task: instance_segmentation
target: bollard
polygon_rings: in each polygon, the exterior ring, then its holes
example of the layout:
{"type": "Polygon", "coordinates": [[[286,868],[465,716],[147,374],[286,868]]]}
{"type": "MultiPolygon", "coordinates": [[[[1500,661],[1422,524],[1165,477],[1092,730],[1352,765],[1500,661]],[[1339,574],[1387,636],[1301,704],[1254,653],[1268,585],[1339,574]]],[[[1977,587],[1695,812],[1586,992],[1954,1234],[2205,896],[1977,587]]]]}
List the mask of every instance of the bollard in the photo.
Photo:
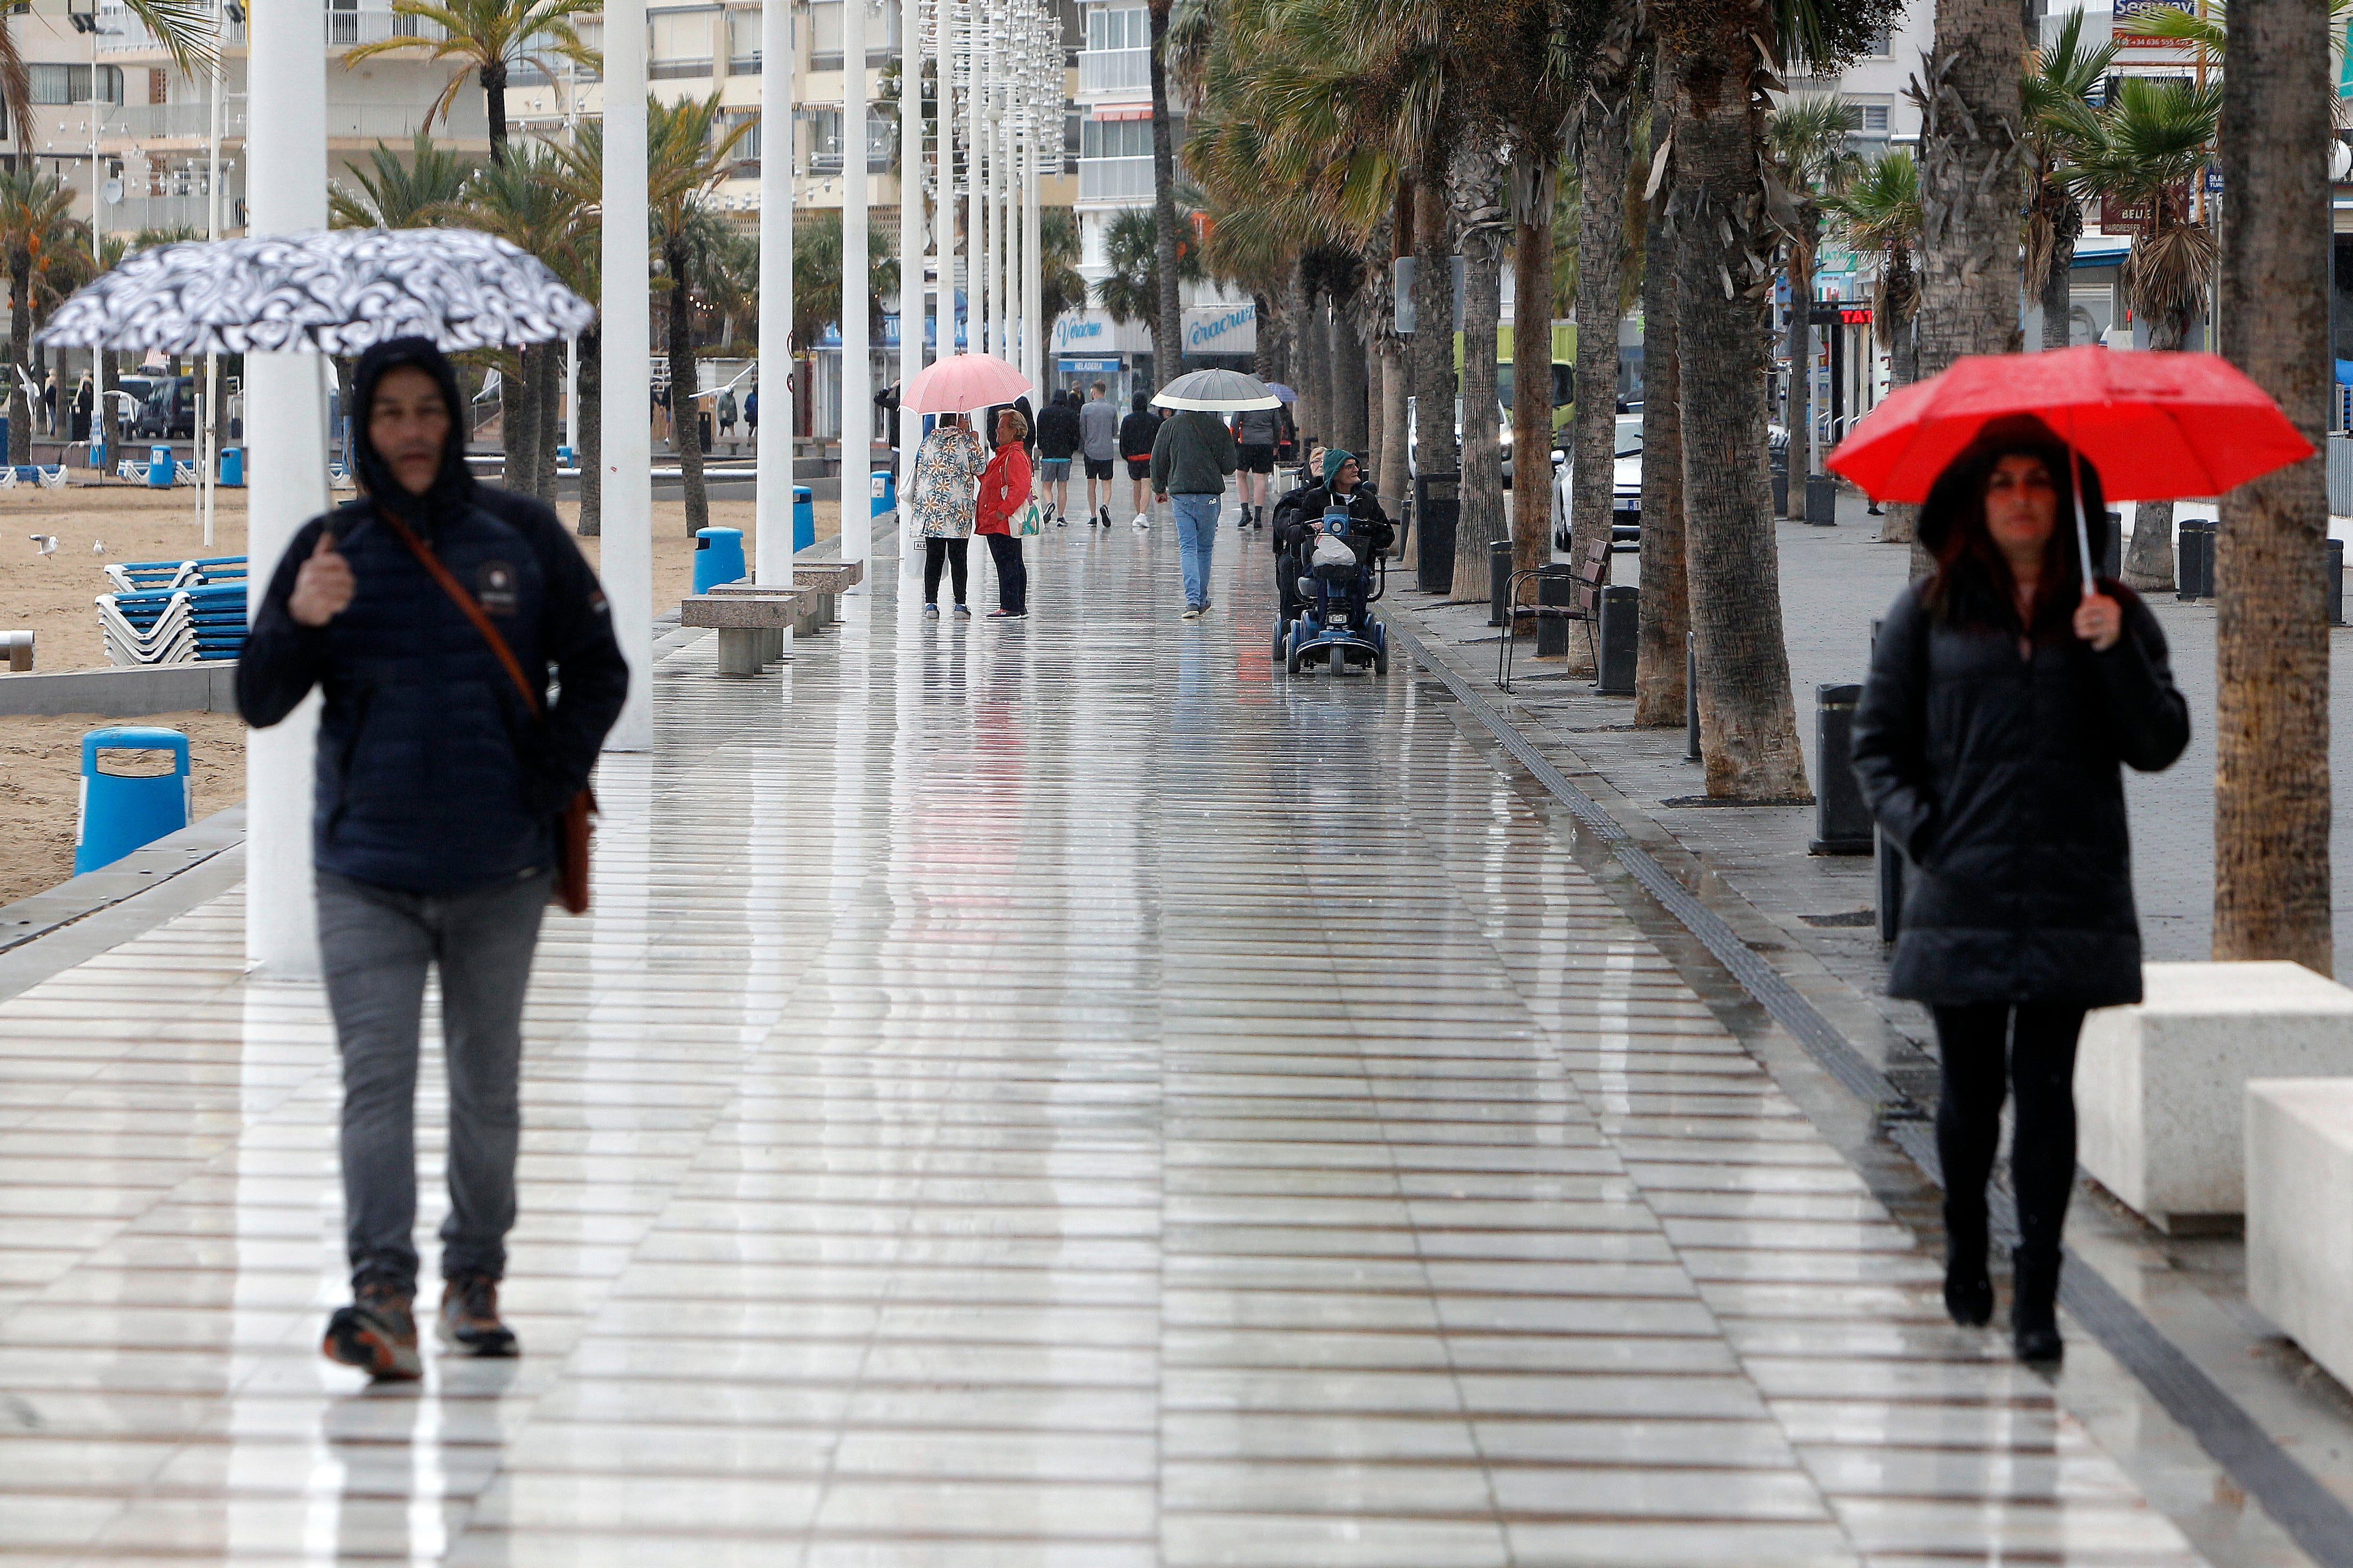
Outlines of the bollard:
{"type": "Polygon", "coordinates": [[[739,581],[746,575],[742,530],[716,526],[697,531],[692,566],[692,591],[698,595],[706,593],[712,585],[739,581]]]}
{"type": "Polygon", "coordinates": [[[871,470],[870,477],[871,500],[870,515],[880,516],[895,509],[895,479],[892,471],[887,470],[871,470]]]}
{"type": "Polygon", "coordinates": [[[1686,760],[1698,761],[1702,758],[1700,716],[1697,694],[1695,637],[1687,632],[1686,640],[1686,760]]]}
{"type": "Polygon", "coordinates": [[[2201,520],[2191,520],[2179,524],[2175,567],[2178,600],[2187,602],[2212,597],[2213,522],[2201,520]]]}
{"type": "Polygon", "coordinates": [[[1873,820],[1851,765],[1852,736],[1855,710],[1863,689],[1860,684],[1821,684],[1817,687],[1817,758],[1820,781],[1817,795],[1816,836],[1808,847],[1810,855],[1823,856],[1871,854],[1873,841],[1873,820]]]}
{"type": "Polygon", "coordinates": [[[813,500],[813,487],[797,484],[793,489],[793,547],[796,552],[811,547],[815,542],[813,500]]]}
{"type": "Polygon", "coordinates": [[[1835,526],[1836,479],[1830,475],[1808,475],[1805,483],[1805,522],[1816,526],[1835,526]]]}
{"type": "Polygon", "coordinates": [[[1905,896],[1905,860],[1903,853],[1883,831],[1873,834],[1877,898],[1876,922],[1880,941],[1893,943],[1900,934],[1902,908],[1905,896]]]}
{"type": "MultiPolygon", "coordinates": [[[[1537,600],[1538,605],[1564,607],[1573,605],[1576,587],[1573,568],[1565,563],[1540,567],[1537,579],[1537,600]]],[[[1569,652],[1570,623],[1563,617],[1538,617],[1535,658],[1563,658],[1569,652]]]]}
{"type": "Polygon", "coordinates": [[[2120,579],[2122,567],[2122,514],[2120,510],[2111,510],[2105,512],[2105,531],[2096,554],[2095,570],[2097,574],[2114,580],[2120,579]]]}
{"type": "Polygon", "coordinates": [[[0,632],[0,647],[5,650],[7,670],[12,673],[31,672],[35,667],[36,633],[31,628],[0,632]]]}
{"type": "Polygon", "coordinates": [[[1490,542],[1490,627],[1510,628],[1512,624],[1507,604],[1513,570],[1513,545],[1507,539],[1490,542]]]}
{"type": "Polygon", "coordinates": [[[90,731],[83,738],[80,798],[74,868],[76,876],[94,870],[188,825],[191,786],[189,742],[184,732],[157,727],[121,726],[90,731]],[[129,775],[100,772],[97,763],[100,750],[172,752],[175,771],[162,775],[129,775]]]}
{"type": "Polygon", "coordinates": [[[2333,626],[2346,625],[2343,611],[2343,584],[2345,542],[2332,538],[2327,541],[2327,601],[2328,624],[2333,626]]]}
{"type": "Polygon", "coordinates": [[[1631,585],[1607,585],[1600,590],[1598,625],[1599,667],[1595,690],[1601,695],[1628,696],[1634,695],[1639,631],[1639,589],[1631,585]]]}

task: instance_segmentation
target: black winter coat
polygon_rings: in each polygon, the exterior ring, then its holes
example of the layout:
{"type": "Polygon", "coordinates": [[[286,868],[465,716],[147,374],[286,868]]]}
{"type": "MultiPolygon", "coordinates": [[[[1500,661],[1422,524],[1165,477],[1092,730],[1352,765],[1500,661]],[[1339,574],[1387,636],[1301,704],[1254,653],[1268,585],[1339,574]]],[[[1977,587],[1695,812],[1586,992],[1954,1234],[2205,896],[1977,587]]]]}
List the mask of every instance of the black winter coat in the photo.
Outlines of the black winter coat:
{"type": "Polygon", "coordinates": [[[1039,455],[1046,460],[1069,460],[1076,455],[1082,440],[1081,421],[1078,410],[1060,404],[1052,404],[1039,412],[1036,435],[1039,455]]]}
{"type": "Polygon", "coordinates": [[[2016,616],[2001,626],[1945,624],[1930,616],[1916,583],[1899,596],[1881,628],[1853,732],[1853,768],[1880,826],[1913,862],[1888,993],[1933,1005],[2032,1001],[2096,1007],[2141,999],[2141,958],[2120,763],[2150,773],[2173,763],[2189,740],[2188,707],[2171,680],[2165,639],[2154,616],[2131,590],[2104,579],[2099,586],[2123,606],[2124,634],[2107,652],[2096,653],[2059,617],[2039,618],[2031,660],[2021,658],[2016,616]]]}

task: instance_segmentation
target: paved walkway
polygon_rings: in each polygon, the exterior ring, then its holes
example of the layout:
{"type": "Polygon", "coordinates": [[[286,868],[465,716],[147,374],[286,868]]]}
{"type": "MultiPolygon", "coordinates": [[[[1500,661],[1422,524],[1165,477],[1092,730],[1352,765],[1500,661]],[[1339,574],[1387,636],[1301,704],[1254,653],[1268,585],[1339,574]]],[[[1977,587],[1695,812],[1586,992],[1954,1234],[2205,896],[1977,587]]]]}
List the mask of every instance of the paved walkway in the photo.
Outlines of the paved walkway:
{"type": "Polygon", "coordinates": [[[1226,550],[1208,620],[1181,624],[1173,537],[1118,531],[1041,542],[1028,624],[923,623],[891,570],[780,678],[721,679],[708,640],[687,639],[658,669],[659,751],[605,765],[597,911],[551,921],[531,1005],[522,1211],[507,1297],[529,1353],[511,1364],[437,1361],[424,1387],[373,1390],[315,1355],[320,1316],[341,1299],[332,1048],[315,989],[246,984],[232,893],[0,1005],[0,1560],[430,1561],[506,1565],[1374,1563],[1921,1564],[1955,1560],[2176,1564],[2199,1559],[2040,1379],[1942,1320],[1933,1262],[1581,861],[1572,839],[1461,735],[1443,694],[1411,678],[1285,680],[1266,658],[1267,557],[1226,550]]]}

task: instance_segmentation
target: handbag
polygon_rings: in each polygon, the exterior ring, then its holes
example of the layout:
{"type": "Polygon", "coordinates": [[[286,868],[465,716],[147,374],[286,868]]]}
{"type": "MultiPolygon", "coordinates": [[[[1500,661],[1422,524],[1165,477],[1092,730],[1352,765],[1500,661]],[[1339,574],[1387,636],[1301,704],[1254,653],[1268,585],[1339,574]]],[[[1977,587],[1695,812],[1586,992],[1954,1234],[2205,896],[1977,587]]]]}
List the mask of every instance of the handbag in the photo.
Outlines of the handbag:
{"type": "Polygon", "coordinates": [[[1008,532],[1015,537],[1037,536],[1042,532],[1042,513],[1039,503],[1032,498],[1008,521],[1008,532]]]}
{"type": "MultiPolygon", "coordinates": [[[[506,642],[477,602],[406,524],[387,510],[378,507],[376,515],[390,528],[487,643],[516,687],[534,721],[543,718],[541,700],[506,642]]],[[[575,916],[586,912],[590,902],[590,819],[598,810],[593,791],[585,784],[564,807],[556,826],[557,867],[550,899],[575,916]]]]}

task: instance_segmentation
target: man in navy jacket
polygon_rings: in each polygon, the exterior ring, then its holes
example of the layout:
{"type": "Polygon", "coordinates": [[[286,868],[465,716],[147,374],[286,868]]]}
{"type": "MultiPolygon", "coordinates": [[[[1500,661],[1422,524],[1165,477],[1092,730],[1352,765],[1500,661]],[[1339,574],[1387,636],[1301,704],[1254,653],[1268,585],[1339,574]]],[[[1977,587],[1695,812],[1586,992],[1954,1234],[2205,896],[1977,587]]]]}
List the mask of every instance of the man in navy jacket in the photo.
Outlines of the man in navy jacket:
{"type": "Polygon", "coordinates": [[[415,1378],[422,1372],[412,1308],[417,1272],[413,1111],[427,969],[439,968],[450,1086],[449,1214],[442,1227],[440,1335],[454,1350],[484,1356],[517,1353],[496,1304],[514,1211],[522,1008],[542,914],[551,894],[560,813],[585,783],[625,697],[628,674],[596,576],[549,506],[477,483],[465,466],[461,398],[450,363],[425,339],[399,339],[368,351],[354,375],[360,498],[304,524],[280,560],[237,667],[239,710],[256,728],[280,721],[315,685],[324,694],[316,755],[313,846],[322,962],[344,1068],[342,1158],[353,1301],[330,1321],[323,1352],[381,1377],[415,1378]],[[403,522],[479,605],[533,683],[545,717],[536,717],[496,652],[400,537],[386,513],[403,522]],[[547,704],[551,664],[561,689],[547,704]]]}

